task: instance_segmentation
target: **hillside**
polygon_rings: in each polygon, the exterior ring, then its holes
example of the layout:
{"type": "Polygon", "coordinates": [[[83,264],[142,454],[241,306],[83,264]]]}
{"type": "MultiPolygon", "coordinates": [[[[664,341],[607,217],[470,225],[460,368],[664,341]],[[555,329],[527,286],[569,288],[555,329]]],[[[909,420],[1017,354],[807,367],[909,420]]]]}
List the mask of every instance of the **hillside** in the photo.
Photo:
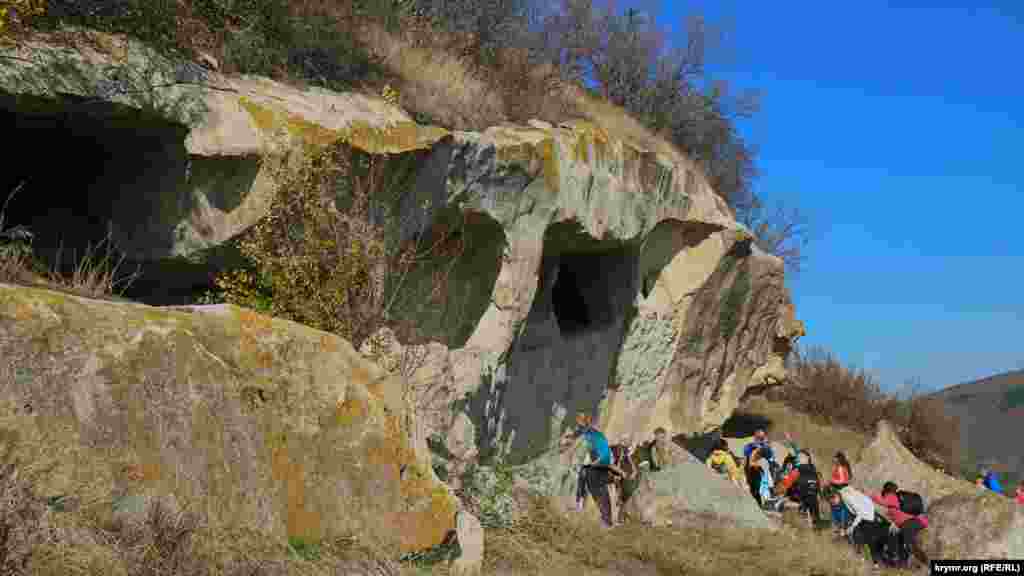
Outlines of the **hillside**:
{"type": "Polygon", "coordinates": [[[1010,485],[1024,476],[1024,453],[1018,440],[1024,433],[1024,370],[1018,370],[952,386],[936,392],[934,396],[943,400],[946,409],[960,420],[962,449],[964,457],[964,466],[973,468],[974,464],[993,463],[1005,485],[1010,485]]]}

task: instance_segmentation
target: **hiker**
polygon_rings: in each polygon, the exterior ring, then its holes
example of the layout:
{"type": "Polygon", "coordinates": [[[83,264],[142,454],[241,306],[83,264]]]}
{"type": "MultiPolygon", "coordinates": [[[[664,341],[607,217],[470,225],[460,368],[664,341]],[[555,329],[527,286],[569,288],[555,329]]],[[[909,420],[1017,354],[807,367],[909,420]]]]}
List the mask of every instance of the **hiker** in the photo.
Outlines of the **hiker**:
{"type": "Polygon", "coordinates": [[[1000,495],[1004,494],[1001,484],[995,472],[987,468],[983,468],[980,472],[979,476],[980,476],[982,480],[980,485],[985,488],[1000,495]]]}
{"type": "Polygon", "coordinates": [[[858,550],[868,546],[872,560],[877,569],[884,561],[884,550],[888,534],[888,527],[882,517],[876,514],[876,506],[870,497],[849,485],[840,490],[829,489],[829,504],[845,506],[849,511],[853,519],[844,534],[858,550]]]}
{"type": "Polygon", "coordinates": [[[776,496],[783,496],[798,503],[800,515],[806,513],[811,526],[814,527],[820,519],[819,494],[821,484],[820,475],[813,463],[810,453],[804,449],[798,451],[794,468],[776,484],[775,491],[776,496]]]}
{"type": "Polygon", "coordinates": [[[754,497],[761,509],[781,512],[785,500],[776,496],[774,492],[775,486],[769,460],[762,452],[762,447],[757,447],[751,453],[747,465],[747,478],[756,477],[758,482],[754,497]]]}
{"type": "Polygon", "coordinates": [[[784,495],[798,502],[800,498],[795,493],[795,480],[796,476],[792,474],[796,469],[799,463],[799,456],[801,449],[796,443],[789,432],[785,432],[785,439],[783,443],[790,452],[783,461],[780,471],[778,475],[782,480],[785,490],[778,495],[784,495]],[[792,480],[786,481],[787,478],[792,480]]]}
{"type": "Polygon", "coordinates": [[[581,467],[577,483],[576,505],[579,511],[583,510],[586,497],[588,493],[593,497],[600,511],[601,517],[605,525],[609,527],[613,525],[612,506],[608,488],[613,476],[611,453],[606,437],[593,426],[593,420],[590,415],[582,412],[576,416],[576,427],[572,436],[583,440],[588,449],[590,462],[581,467]]]}
{"type": "Polygon", "coordinates": [[[819,502],[820,476],[812,461],[810,453],[806,450],[801,450],[798,455],[798,463],[796,469],[798,476],[796,483],[796,493],[800,502],[800,513],[807,513],[812,527],[816,525],[820,518],[819,502]]]}
{"type": "Polygon", "coordinates": [[[1015,493],[1016,499],[1016,503],[1024,505],[1024,480],[1021,480],[1016,489],[1015,493]]]}
{"type": "Polygon", "coordinates": [[[759,504],[763,506],[762,487],[766,482],[772,488],[771,473],[771,464],[774,460],[774,455],[766,436],[764,428],[758,428],[754,434],[754,440],[745,445],[743,451],[745,462],[745,470],[749,489],[752,495],[759,504]],[[764,460],[763,465],[755,465],[755,450],[759,460],[764,460]]]}
{"type": "Polygon", "coordinates": [[[919,533],[928,527],[928,520],[925,514],[923,501],[919,494],[900,490],[894,482],[889,481],[884,484],[881,493],[872,495],[871,499],[880,508],[878,512],[890,522],[887,550],[893,558],[889,563],[904,564],[910,560],[905,550],[925,565],[929,565],[927,556],[921,549],[917,540],[919,533]]]}
{"type": "MultiPolygon", "coordinates": [[[[834,456],[832,470],[828,486],[837,491],[839,491],[848,486],[852,478],[852,468],[848,460],[842,451],[837,451],[834,456]]],[[[839,533],[846,528],[851,519],[848,510],[841,506],[832,506],[831,510],[831,514],[833,529],[835,533],[839,533]]]]}
{"type": "Polygon", "coordinates": [[[667,455],[667,433],[666,429],[662,427],[658,427],[654,431],[652,439],[646,442],[637,448],[634,462],[640,467],[647,466],[653,472],[659,471],[664,466],[667,455]]]}
{"type": "Polygon", "coordinates": [[[734,457],[729,450],[728,442],[724,438],[719,438],[707,460],[707,464],[710,469],[719,474],[726,475],[735,485],[741,489],[743,488],[743,483],[738,465],[734,457]]]}
{"type": "Polygon", "coordinates": [[[638,486],[638,480],[639,468],[633,460],[633,444],[632,437],[627,435],[616,444],[610,447],[612,455],[612,467],[615,472],[612,476],[617,495],[618,521],[623,522],[624,507],[626,502],[638,486]]]}

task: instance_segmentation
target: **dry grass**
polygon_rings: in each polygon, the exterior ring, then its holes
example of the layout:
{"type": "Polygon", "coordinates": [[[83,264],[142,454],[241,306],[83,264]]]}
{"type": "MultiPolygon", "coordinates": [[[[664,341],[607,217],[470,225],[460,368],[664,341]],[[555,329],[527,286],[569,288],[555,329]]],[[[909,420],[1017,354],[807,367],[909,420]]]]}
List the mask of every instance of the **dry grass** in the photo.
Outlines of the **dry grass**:
{"type": "Polygon", "coordinates": [[[718,523],[714,518],[695,518],[691,527],[655,528],[638,525],[626,525],[607,531],[592,523],[565,520],[539,502],[535,502],[529,514],[515,529],[488,531],[485,561],[486,573],[531,574],[628,574],[635,576],[650,574],[701,574],[743,573],[769,575],[815,574],[828,575],[864,574],[866,565],[849,545],[834,542],[828,534],[789,526],[775,534],[718,523]]]}
{"type": "Polygon", "coordinates": [[[84,297],[107,299],[113,299],[129,288],[139,275],[139,267],[131,272],[122,272],[125,256],[116,250],[109,233],[97,244],[87,244],[81,257],[72,252],[70,268],[62,269],[62,249],[58,249],[54,263],[49,266],[43,264],[32,254],[32,232],[23,226],[6,227],[6,212],[9,202],[23,189],[20,184],[10,192],[0,208],[0,282],[6,282],[43,287],[84,297]]]}
{"type": "Polygon", "coordinates": [[[835,424],[827,425],[811,415],[800,412],[779,401],[772,401],[762,397],[753,397],[738,408],[735,418],[756,417],[771,423],[769,429],[772,437],[777,440],[783,439],[786,432],[790,433],[799,446],[810,451],[819,467],[826,465],[837,451],[842,451],[852,460],[858,459],[863,449],[871,440],[870,434],[835,424]]]}

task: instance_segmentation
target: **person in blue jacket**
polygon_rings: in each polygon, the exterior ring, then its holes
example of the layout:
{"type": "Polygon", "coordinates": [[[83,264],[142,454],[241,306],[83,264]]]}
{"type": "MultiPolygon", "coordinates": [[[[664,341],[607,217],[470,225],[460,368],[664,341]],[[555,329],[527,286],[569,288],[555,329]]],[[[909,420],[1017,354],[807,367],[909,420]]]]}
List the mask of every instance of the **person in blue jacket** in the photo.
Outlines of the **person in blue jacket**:
{"type": "Polygon", "coordinates": [[[981,483],[982,486],[998,494],[1004,494],[1002,487],[997,475],[990,469],[983,468],[980,473],[981,483]]]}
{"type": "Polygon", "coordinates": [[[580,471],[577,484],[577,509],[582,510],[587,493],[593,496],[600,511],[602,520],[606,526],[613,526],[611,499],[608,490],[608,485],[611,481],[612,469],[612,454],[607,439],[603,433],[593,427],[593,420],[589,414],[579,413],[576,418],[576,427],[573,434],[573,438],[582,438],[589,452],[589,463],[585,464],[580,471]]]}

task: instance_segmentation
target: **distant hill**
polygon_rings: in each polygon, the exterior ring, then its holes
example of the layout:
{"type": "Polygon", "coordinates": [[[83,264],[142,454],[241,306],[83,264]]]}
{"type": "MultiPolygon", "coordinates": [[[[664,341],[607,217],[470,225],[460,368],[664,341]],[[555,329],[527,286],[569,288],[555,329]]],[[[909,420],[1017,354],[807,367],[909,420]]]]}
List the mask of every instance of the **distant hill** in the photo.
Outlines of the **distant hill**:
{"type": "Polygon", "coordinates": [[[950,414],[959,417],[961,429],[961,444],[966,457],[965,466],[971,466],[981,463],[994,463],[1004,483],[1014,482],[1024,477],[1024,393],[1024,369],[1004,373],[946,388],[932,395],[942,399],[950,414]]]}

